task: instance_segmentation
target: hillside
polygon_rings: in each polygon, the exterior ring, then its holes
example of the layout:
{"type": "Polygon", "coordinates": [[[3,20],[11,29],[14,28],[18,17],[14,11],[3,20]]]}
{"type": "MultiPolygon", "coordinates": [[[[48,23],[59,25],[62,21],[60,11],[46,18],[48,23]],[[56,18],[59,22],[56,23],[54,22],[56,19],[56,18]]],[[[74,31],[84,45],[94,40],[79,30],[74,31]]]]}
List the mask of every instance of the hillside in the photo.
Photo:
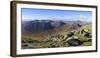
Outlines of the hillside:
{"type": "Polygon", "coordinates": [[[65,24],[61,25],[58,24],[58,22],[54,23],[59,25],[53,25],[51,25],[55,28],[51,29],[47,30],[48,31],[43,31],[43,30],[40,32],[27,33],[27,32],[22,33],[22,48],[25,49],[29,48],[27,49],[31,48],[29,49],[34,48],[48,48],[59,47],[63,47],[78,46],[91,46],[91,42],[92,38],[91,40],[92,36],[92,27],[90,23],[89,24],[85,23],[87,24],[83,24],[75,23],[75,22],[72,24],[73,23],[69,24],[64,22],[64,23],[65,24]],[[57,27],[54,27],[55,26],[57,27]]]}

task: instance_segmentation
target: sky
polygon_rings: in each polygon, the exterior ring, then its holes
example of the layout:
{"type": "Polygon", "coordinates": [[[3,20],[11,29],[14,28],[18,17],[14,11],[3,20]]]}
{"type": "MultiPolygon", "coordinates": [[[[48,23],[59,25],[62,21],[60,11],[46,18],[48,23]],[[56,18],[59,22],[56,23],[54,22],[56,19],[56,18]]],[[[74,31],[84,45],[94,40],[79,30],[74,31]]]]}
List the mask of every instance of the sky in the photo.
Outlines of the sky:
{"type": "Polygon", "coordinates": [[[46,9],[40,9],[26,8],[22,8],[21,11],[22,16],[21,14],[22,18],[22,21],[26,21],[35,20],[45,20],[43,19],[48,20],[48,19],[53,20],[60,20],[73,21],[79,20],[84,21],[90,21],[91,23],[92,19],[92,12],[90,11],[86,11],[72,10],[60,10],[46,9]]]}

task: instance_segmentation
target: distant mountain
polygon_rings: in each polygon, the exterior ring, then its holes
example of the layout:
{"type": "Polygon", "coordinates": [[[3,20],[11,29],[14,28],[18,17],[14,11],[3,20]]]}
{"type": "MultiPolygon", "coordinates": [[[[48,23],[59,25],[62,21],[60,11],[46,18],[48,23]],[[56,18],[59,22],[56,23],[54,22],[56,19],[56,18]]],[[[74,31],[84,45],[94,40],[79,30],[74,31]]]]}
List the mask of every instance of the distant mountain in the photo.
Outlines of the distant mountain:
{"type": "MultiPolygon", "coordinates": [[[[22,21],[22,33],[27,32],[29,33],[40,32],[46,31],[53,30],[57,28],[57,29],[63,26],[68,25],[72,28],[75,29],[77,29],[81,27],[82,25],[89,24],[88,22],[78,21],[65,21],[61,20],[63,21],[59,20],[34,20],[30,21],[22,21]]],[[[66,26],[66,28],[67,28],[67,27],[66,26]]]]}
{"type": "Polygon", "coordinates": [[[54,29],[55,27],[59,27],[64,25],[65,23],[60,21],[56,21],[48,20],[36,20],[32,21],[23,21],[22,24],[22,32],[30,32],[28,33],[39,32],[46,31],[54,29]]]}

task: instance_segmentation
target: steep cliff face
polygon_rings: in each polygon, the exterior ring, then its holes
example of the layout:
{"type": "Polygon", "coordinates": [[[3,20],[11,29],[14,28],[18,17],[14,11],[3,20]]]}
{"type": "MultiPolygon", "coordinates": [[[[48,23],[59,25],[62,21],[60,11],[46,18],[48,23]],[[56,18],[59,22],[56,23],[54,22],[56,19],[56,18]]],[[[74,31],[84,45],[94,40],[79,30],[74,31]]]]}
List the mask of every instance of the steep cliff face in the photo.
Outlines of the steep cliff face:
{"type": "Polygon", "coordinates": [[[65,23],[60,21],[56,22],[57,21],[45,20],[36,20],[32,21],[22,22],[22,32],[30,32],[28,33],[41,32],[51,30],[55,29],[54,28],[63,26],[65,23]]]}

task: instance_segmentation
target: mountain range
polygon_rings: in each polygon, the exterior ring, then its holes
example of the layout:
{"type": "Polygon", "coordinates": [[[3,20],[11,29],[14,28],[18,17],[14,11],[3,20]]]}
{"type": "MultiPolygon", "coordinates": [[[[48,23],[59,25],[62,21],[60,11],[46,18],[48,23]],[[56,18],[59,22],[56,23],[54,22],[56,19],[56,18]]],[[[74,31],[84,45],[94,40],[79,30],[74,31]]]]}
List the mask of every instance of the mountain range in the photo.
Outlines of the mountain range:
{"type": "Polygon", "coordinates": [[[69,26],[73,28],[73,29],[77,29],[81,27],[81,26],[86,24],[90,24],[90,22],[78,21],[70,21],[56,20],[32,20],[30,21],[22,21],[22,33],[30,33],[43,32],[56,29],[57,28],[58,29],[66,25],[68,25],[65,27],[69,26]]]}

